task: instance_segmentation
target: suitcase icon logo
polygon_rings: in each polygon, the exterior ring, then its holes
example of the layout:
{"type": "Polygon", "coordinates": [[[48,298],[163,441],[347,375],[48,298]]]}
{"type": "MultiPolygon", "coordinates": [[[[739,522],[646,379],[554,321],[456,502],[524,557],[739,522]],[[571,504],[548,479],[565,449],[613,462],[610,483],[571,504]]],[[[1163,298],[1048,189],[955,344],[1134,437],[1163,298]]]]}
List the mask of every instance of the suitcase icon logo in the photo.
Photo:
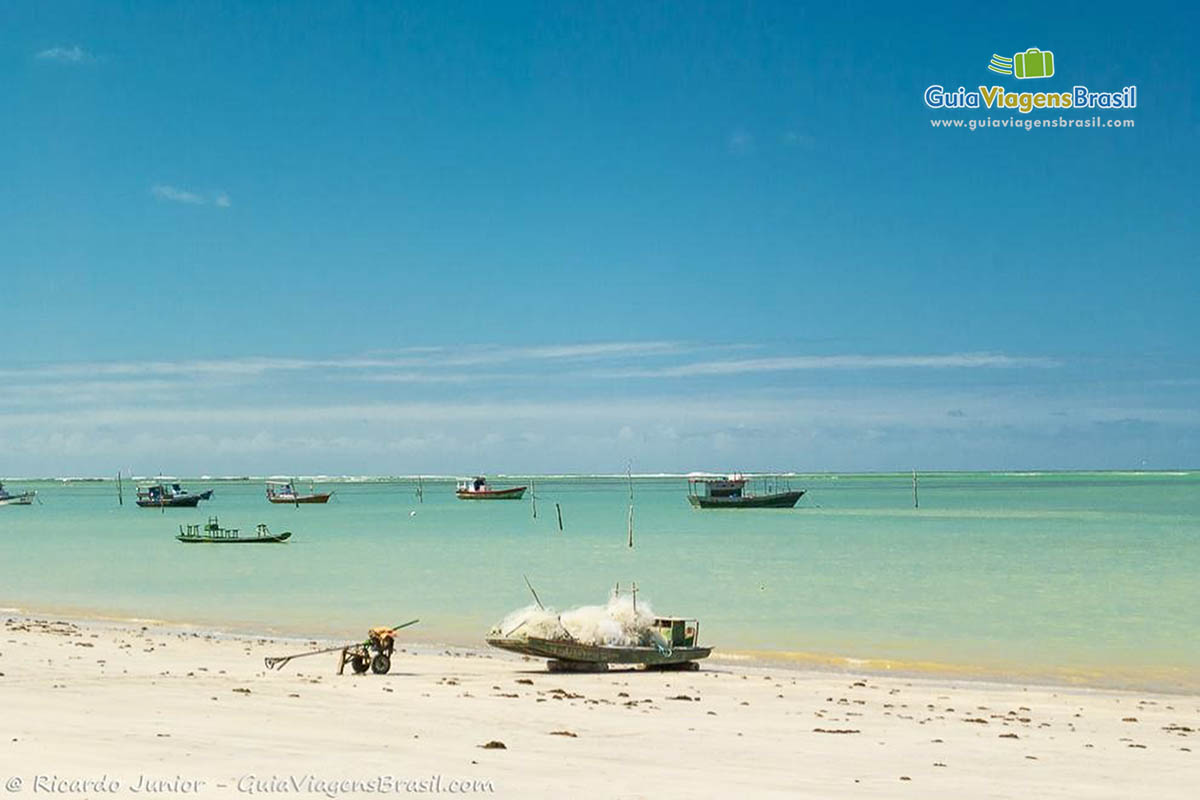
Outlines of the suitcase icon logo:
{"type": "Polygon", "coordinates": [[[1054,54],[1050,51],[1043,51],[1036,48],[1030,48],[1024,52],[1017,53],[1011,58],[999,55],[993,54],[988,66],[988,70],[1005,75],[1013,75],[1019,79],[1046,78],[1054,75],[1054,54]]]}
{"type": "Polygon", "coordinates": [[[1013,58],[1013,74],[1019,79],[1047,78],[1054,75],[1054,54],[1050,51],[1042,51],[1036,48],[1030,48],[1023,53],[1016,53],[1013,58]]]}

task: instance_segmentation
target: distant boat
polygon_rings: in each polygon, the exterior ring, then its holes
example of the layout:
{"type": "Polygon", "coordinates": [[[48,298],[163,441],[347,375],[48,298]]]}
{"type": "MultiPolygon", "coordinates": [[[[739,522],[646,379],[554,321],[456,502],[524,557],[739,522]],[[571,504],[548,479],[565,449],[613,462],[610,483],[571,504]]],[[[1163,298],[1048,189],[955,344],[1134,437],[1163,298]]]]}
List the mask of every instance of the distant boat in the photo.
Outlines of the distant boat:
{"type": "Polygon", "coordinates": [[[327,503],[333,492],[323,493],[298,494],[294,487],[294,481],[266,481],[266,495],[269,502],[280,504],[322,504],[327,503]]]}
{"type": "Polygon", "coordinates": [[[149,508],[182,507],[196,507],[201,500],[210,500],[213,493],[212,489],[199,493],[193,493],[185,491],[178,482],[168,482],[159,481],[138,487],[136,504],[140,507],[149,508]]]}
{"type": "Polygon", "coordinates": [[[768,491],[757,495],[746,491],[747,479],[740,474],[733,474],[725,477],[701,476],[688,477],[689,491],[688,500],[694,507],[707,509],[718,508],[792,508],[805,493],[805,490],[793,490],[789,487],[781,491],[768,491]]]}
{"type": "Polygon", "coordinates": [[[477,476],[471,479],[459,481],[456,488],[456,495],[459,499],[470,500],[520,500],[528,487],[522,486],[495,489],[487,485],[486,478],[481,476],[477,476]]]}
{"type": "Polygon", "coordinates": [[[191,524],[179,526],[180,533],[175,538],[181,542],[190,543],[213,543],[220,544],[243,543],[279,543],[287,541],[292,535],[290,531],[272,535],[265,524],[257,524],[255,536],[241,537],[239,529],[227,529],[220,527],[217,517],[209,517],[208,522],[203,526],[191,524]]]}
{"type": "Polygon", "coordinates": [[[18,494],[12,494],[5,490],[2,483],[0,483],[0,506],[15,505],[31,505],[37,494],[37,491],[28,491],[18,494]]]}

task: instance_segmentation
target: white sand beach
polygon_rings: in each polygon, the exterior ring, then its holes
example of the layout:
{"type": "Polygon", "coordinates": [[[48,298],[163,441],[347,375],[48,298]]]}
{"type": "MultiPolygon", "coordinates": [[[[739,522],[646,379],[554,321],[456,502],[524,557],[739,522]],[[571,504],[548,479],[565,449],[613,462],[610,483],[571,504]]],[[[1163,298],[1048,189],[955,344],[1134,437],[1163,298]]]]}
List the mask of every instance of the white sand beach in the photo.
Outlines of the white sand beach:
{"type": "Polygon", "coordinates": [[[501,797],[705,797],[1192,798],[1200,781],[1200,696],[891,677],[743,666],[713,657],[700,672],[549,674],[542,663],[502,653],[399,646],[388,676],[336,674],[336,653],[293,661],[280,671],[265,670],[263,657],[309,650],[309,642],[224,636],[162,627],[11,616],[0,638],[0,775],[8,794],[270,796],[360,796],[386,791],[400,793],[484,794],[501,797]]]}

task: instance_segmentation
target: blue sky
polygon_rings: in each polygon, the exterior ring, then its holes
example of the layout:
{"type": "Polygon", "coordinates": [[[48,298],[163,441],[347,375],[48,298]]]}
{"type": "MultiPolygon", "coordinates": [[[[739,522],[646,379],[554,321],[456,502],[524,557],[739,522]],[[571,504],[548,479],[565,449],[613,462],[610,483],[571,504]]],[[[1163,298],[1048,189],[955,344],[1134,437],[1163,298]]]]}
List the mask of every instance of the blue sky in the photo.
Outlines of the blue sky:
{"type": "Polygon", "coordinates": [[[1168,468],[1197,466],[1200,438],[1197,302],[1197,92],[1192,7],[1092,3],[1072,9],[849,6],[782,4],[340,4],[40,3],[8,3],[0,14],[0,55],[6,123],[0,130],[0,268],[4,283],[0,380],[0,474],[259,472],[389,473],[498,471],[601,472],[707,469],[1168,468]],[[1105,115],[1135,120],[1133,130],[932,130],[931,118],[1015,117],[1014,112],[932,112],[921,100],[930,83],[1027,90],[1138,86],[1138,108],[1105,115]],[[1040,83],[987,73],[989,57],[1033,47],[1055,51],[1057,76],[1040,83]]]}

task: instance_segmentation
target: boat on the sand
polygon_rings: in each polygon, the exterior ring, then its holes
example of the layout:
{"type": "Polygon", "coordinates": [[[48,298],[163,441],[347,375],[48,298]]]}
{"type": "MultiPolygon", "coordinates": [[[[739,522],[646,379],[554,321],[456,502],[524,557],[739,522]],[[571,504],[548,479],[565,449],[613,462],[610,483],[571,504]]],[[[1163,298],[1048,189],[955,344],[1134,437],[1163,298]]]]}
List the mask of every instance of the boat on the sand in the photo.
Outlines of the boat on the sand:
{"type": "Polygon", "coordinates": [[[627,665],[642,665],[650,669],[698,669],[697,661],[710,655],[712,648],[698,645],[698,621],[694,619],[662,617],[656,619],[638,644],[622,645],[591,644],[578,641],[565,634],[564,638],[520,637],[493,635],[485,639],[489,645],[512,652],[548,660],[549,671],[605,671],[610,664],[627,665]]]}
{"type": "Polygon", "coordinates": [[[536,605],[511,614],[489,632],[485,640],[490,646],[528,656],[548,659],[547,668],[553,672],[596,672],[608,670],[609,665],[640,665],[647,669],[668,670],[697,670],[697,661],[710,655],[712,648],[700,646],[698,641],[699,623],[696,619],[655,615],[645,604],[639,609],[637,601],[637,584],[633,584],[632,596],[621,597],[619,585],[606,606],[590,606],[559,613],[546,609],[527,580],[536,605]]]}

